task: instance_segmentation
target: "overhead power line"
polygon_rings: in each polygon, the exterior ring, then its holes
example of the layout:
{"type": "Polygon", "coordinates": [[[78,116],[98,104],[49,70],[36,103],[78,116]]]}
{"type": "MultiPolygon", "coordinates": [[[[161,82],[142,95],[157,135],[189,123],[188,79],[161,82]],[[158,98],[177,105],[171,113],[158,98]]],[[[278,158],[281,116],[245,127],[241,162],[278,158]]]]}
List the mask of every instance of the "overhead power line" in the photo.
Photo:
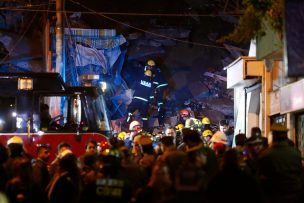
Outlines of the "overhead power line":
{"type": "Polygon", "coordinates": [[[84,5],[79,3],[72,0],[69,1],[84,8],[95,14],[100,16],[109,20],[117,23],[130,28],[146,33],[159,37],[164,38],[178,42],[195,45],[198,46],[202,46],[215,48],[222,49],[226,49],[225,47],[221,46],[212,45],[199,43],[197,42],[192,42],[190,41],[173,38],[165,35],[160,34],[146,30],[133,26],[127,23],[122,22],[106,15],[96,12],[92,9],[84,5]]]}
{"type": "MultiPolygon", "coordinates": [[[[192,12],[182,14],[178,13],[153,13],[123,12],[114,12],[94,11],[89,11],[69,10],[63,10],[62,13],[73,13],[78,12],[84,14],[99,14],[104,15],[125,16],[149,16],[170,17],[213,17],[220,16],[218,17],[225,16],[234,16],[238,17],[242,15],[243,14],[233,13],[228,13],[226,12],[214,14],[210,14],[190,13],[192,12]]],[[[36,9],[32,7],[37,7],[43,5],[48,5],[46,4],[41,4],[39,5],[28,5],[20,7],[4,7],[0,8],[0,10],[11,11],[35,12],[46,12],[55,13],[59,11],[47,9],[36,9]]],[[[80,4],[77,2],[72,2],[78,4],[80,4]]]]}

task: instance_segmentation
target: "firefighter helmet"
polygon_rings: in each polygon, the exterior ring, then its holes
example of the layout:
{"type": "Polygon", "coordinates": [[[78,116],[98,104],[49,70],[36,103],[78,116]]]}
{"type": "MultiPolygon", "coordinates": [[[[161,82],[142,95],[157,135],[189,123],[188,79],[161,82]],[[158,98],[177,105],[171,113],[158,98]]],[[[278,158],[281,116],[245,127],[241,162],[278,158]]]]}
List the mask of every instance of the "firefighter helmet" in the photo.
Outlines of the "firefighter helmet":
{"type": "Polygon", "coordinates": [[[7,145],[12,144],[21,144],[22,146],[23,142],[23,141],[21,137],[17,136],[14,136],[7,141],[7,145]]]}
{"type": "Polygon", "coordinates": [[[131,122],[129,126],[129,130],[131,131],[135,129],[133,128],[137,126],[141,127],[141,125],[139,121],[134,120],[134,121],[131,122]]]}
{"type": "Polygon", "coordinates": [[[212,131],[207,129],[208,130],[204,130],[202,134],[204,137],[208,136],[212,136],[213,135],[212,131]]]}
{"type": "Polygon", "coordinates": [[[155,66],[156,65],[154,60],[151,59],[147,61],[147,65],[150,66],[155,66]]]}
{"type": "Polygon", "coordinates": [[[178,131],[181,131],[184,127],[184,125],[183,124],[180,124],[176,125],[175,129],[178,131]]]}
{"type": "Polygon", "coordinates": [[[118,139],[120,140],[124,140],[126,135],[126,132],[122,131],[118,134],[118,139]]]}
{"type": "Polygon", "coordinates": [[[210,121],[208,117],[203,117],[202,122],[202,124],[207,125],[205,124],[210,124],[210,121]]]}
{"type": "Polygon", "coordinates": [[[151,70],[147,70],[143,73],[147,76],[152,77],[152,71],[151,70]]]}

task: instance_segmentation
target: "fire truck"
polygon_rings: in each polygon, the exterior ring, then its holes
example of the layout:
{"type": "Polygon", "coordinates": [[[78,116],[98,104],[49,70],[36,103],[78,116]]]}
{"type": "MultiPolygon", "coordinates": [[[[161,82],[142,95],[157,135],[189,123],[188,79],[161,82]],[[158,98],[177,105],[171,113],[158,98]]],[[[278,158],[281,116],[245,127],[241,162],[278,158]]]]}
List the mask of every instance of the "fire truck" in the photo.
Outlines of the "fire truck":
{"type": "Polygon", "coordinates": [[[27,72],[23,73],[0,73],[0,143],[6,145],[8,139],[15,135],[20,136],[23,140],[25,151],[31,155],[36,156],[37,144],[50,144],[51,160],[55,157],[57,150],[57,145],[64,141],[71,144],[73,153],[78,156],[85,152],[85,144],[89,139],[93,139],[97,141],[102,149],[108,148],[108,137],[110,130],[104,127],[109,127],[103,94],[100,88],[91,86],[87,87],[83,86],[73,87],[67,86],[64,82],[59,73],[42,73],[27,72]]]}

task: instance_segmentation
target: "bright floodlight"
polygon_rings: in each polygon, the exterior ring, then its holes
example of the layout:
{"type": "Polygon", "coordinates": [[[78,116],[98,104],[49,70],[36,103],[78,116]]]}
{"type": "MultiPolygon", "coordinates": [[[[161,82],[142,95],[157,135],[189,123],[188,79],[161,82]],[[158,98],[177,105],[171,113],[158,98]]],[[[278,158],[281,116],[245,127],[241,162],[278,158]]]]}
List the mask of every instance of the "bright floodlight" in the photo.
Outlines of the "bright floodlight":
{"type": "Polygon", "coordinates": [[[106,82],[103,81],[99,84],[101,84],[101,88],[104,93],[107,88],[107,86],[106,82]]]}

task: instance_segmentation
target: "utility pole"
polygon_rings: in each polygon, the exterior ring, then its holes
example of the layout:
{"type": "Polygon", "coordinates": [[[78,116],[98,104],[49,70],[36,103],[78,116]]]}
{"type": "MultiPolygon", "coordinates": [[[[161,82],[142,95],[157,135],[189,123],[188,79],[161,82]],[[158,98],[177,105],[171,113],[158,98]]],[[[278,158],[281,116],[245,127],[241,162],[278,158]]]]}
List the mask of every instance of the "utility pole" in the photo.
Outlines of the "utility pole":
{"type": "MultiPolygon", "coordinates": [[[[61,76],[64,82],[65,82],[65,73],[64,46],[64,31],[63,18],[63,14],[65,2],[65,0],[56,0],[56,25],[55,29],[56,37],[56,63],[55,72],[59,73],[61,76]]],[[[50,108],[52,105],[52,111],[54,115],[58,115],[62,113],[62,107],[64,104],[63,98],[55,97],[51,99],[50,104],[50,108]]]]}
{"type": "Polygon", "coordinates": [[[65,81],[65,75],[64,56],[64,35],[63,16],[63,12],[64,8],[65,0],[56,0],[56,63],[55,72],[56,72],[60,73],[64,81],[65,81]]]}

